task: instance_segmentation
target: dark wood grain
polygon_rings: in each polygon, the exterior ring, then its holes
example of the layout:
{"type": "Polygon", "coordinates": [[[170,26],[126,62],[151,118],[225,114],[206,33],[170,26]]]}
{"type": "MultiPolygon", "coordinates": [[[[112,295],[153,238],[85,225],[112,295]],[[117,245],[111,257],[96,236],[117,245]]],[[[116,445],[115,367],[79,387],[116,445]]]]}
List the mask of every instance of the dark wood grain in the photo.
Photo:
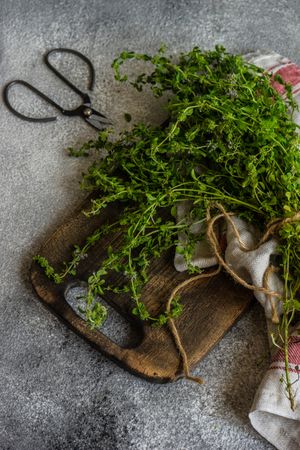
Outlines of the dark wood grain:
{"type": "MultiPolygon", "coordinates": [[[[104,297],[112,306],[130,322],[136,331],[138,344],[133,348],[122,348],[99,331],[89,329],[84,321],[74,312],[65,299],[65,292],[73,281],[70,277],[61,285],[57,285],[48,279],[38,265],[34,263],[31,269],[31,278],[33,286],[42,302],[47,306],[72,329],[86,339],[100,351],[128,370],[151,381],[162,382],[173,381],[182,375],[182,367],[180,358],[172,337],[167,327],[153,327],[139,320],[131,314],[132,304],[129,297],[108,292],[104,297]]],[[[252,293],[234,283],[224,272],[214,277],[196,282],[183,291],[181,296],[184,307],[182,315],[175,321],[191,366],[193,366],[205,356],[248,307],[252,299],[252,293]]],[[[74,244],[84,244],[85,238],[104,222],[116,220],[120,212],[120,205],[109,205],[98,218],[88,219],[80,212],[88,207],[88,199],[44,244],[39,253],[44,256],[56,267],[69,258],[74,244]]],[[[151,264],[150,279],[143,291],[143,300],[151,314],[156,314],[162,309],[173,288],[189,276],[184,273],[178,273],[173,266],[173,252],[169,251],[151,264]]],[[[90,251],[89,256],[79,264],[77,280],[85,281],[90,273],[97,269],[101,260],[105,258],[108,245],[118,246],[120,236],[112,235],[103,239],[90,251]]],[[[110,281],[114,283],[122,283],[122,277],[118,274],[111,274],[110,281]]]]}

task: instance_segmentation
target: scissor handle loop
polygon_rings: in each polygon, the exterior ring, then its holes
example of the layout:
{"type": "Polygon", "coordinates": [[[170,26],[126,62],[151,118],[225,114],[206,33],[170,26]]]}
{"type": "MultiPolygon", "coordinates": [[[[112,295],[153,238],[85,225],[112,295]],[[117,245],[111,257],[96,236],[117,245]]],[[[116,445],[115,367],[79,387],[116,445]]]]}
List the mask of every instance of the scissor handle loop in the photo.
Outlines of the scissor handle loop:
{"type": "Polygon", "coordinates": [[[66,48],[56,48],[48,51],[44,56],[44,61],[50,70],[66,84],[83,99],[84,103],[89,103],[89,96],[81,91],[71,82],[63,75],[50,63],[49,58],[53,53],[68,53],[73,54],[83,60],[87,64],[89,71],[89,78],[88,89],[93,90],[95,78],[95,71],[92,63],[86,56],[75,50],[66,48]]]}
{"type": "Polygon", "coordinates": [[[14,114],[18,117],[24,120],[32,122],[48,122],[55,121],[56,117],[37,118],[31,117],[26,116],[17,111],[11,104],[9,100],[9,91],[11,87],[18,84],[24,86],[30,90],[56,108],[62,112],[63,112],[63,108],[55,102],[40,91],[25,81],[21,80],[14,80],[6,85],[3,91],[3,99],[8,109],[14,114]]]}

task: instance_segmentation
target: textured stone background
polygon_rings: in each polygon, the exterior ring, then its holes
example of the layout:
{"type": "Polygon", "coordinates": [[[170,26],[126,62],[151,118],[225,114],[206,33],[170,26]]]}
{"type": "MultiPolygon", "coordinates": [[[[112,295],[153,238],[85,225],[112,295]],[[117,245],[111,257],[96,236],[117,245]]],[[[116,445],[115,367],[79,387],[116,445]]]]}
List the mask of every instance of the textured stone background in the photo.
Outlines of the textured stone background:
{"type": "MultiPolygon", "coordinates": [[[[109,449],[170,449],[174,450],[211,449],[272,449],[251,427],[247,416],[256,389],[267,366],[268,352],[264,320],[261,308],[257,305],[235,326],[194,372],[205,377],[206,384],[202,387],[183,381],[170,385],[154,385],[130,375],[103,357],[65,327],[41,305],[32,291],[27,277],[30,261],[42,242],[68,215],[83,197],[77,186],[85,162],[69,159],[63,149],[95,136],[95,132],[79,119],[58,118],[57,123],[37,125],[20,121],[8,112],[1,101],[0,108],[1,233],[0,340],[0,450],[109,449]]],[[[57,46],[73,47],[87,54],[95,62],[97,81],[93,97],[95,106],[108,114],[120,128],[124,126],[122,112],[129,111],[135,119],[158,121],[157,104],[149,96],[138,94],[126,86],[119,86],[114,82],[110,65],[113,58],[123,48],[153,52],[164,41],[174,54],[197,45],[208,48],[217,43],[225,45],[230,51],[243,52],[255,49],[274,49],[300,62],[300,5],[298,1],[261,0],[256,2],[247,0],[178,0],[76,1],[0,0],[0,85],[14,78],[24,78],[63,102],[64,106],[75,105],[78,99],[65,88],[41,62],[44,50],[57,46]]],[[[34,102],[23,92],[15,90],[14,98],[23,112],[42,112],[41,102],[34,102]]],[[[68,69],[79,84],[84,74],[82,69],[76,71],[72,61],[68,69]]]]}

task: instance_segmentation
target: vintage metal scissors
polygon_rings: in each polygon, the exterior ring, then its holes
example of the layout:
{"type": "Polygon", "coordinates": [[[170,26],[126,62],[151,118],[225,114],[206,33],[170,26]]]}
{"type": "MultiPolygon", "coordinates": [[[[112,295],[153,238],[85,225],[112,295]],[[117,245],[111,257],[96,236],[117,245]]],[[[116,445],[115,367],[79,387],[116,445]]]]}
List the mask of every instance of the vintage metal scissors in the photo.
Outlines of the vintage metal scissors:
{"type": "Polygon", "coordinates": [[[63,75],[50,63],[49,58],[53,53],[71,53],[83,60],[87,64],[89,71],[89,78],[88,89],[93,90],[95,78],[95,70],[90,60],[85,56],[76,50],[64,48],[56,48],[47,52],[44,56],[44,61],[48,68],[77,94],[82,98],[83,103],[78,107],[74,109],[65,109],[36,88],[25,81],[21,80],[13,80],[5,86],[3,93],[3,98],[6,105],[9,110],[18,117],[24,120],[32,122],[48,122],[55,121],[56,117],[35,118],[26,116],[17,111],[11,104],[9,100],[9,91],[11,87],[18,84],[24,86],[60,111],[63,115],[70,116],[80,116],[90,125],[99,130],[104,128],[111,123],[106,116],[92,108],[90,98],[88,94],[81,91],[63,75]]]}

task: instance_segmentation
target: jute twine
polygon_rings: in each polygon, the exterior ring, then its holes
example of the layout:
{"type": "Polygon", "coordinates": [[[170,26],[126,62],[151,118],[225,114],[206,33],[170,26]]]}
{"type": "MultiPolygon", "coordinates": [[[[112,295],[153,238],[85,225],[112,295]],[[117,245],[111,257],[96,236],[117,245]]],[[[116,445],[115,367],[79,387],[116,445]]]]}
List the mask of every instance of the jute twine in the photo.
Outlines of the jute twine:
{"type": "MultiPolygon", "coordinates": [[[[272,321],[279,324],[279,318],[274,301],[274,297],[281,298],[281,295],[277,292],[269,289],[268,280],[271,273],[277,272],[279,269],[271,265],[266,270],[263,277],[263,286],[257,286],[249,284],[236,273],[224,260],[217,235],[215,230],[215,226],[220,220],[224,219],[230,224],[242,250],[246,252],[255,250],[264,243],[283,226],[288,223],[296,222],[300,220],[300,211],[291,217],[283,219],[275,219],[268,223],[265,232],[257,244],[252,247],[248,247],[241,239],[240,234],[232,218],[236,214],[231,212],[227,212],[223,206],[218,203],[214,203],[207,208],[206,216],[207,234],[207,238],[210,244],[214,254],[217,259],[219,264],[217,269],[212,272],[199,274],[184,281],[174,288],[167,301],[166,308],[166,312],[170,313],[172,301],[177,294],[185,287],[201,279],[210,278],[218,274],[223,267],[232,277],[236,282],[248,289],[257,292],[261,292],[265,294],[271,305],[272,315],[272,321]],[[211,209],[218,209],[220,213],[211,217],[211,209]]],[[[179,353],[182,361],[184,377],[202,385],[203,381],[201,378],[190,375],[190,371],[188,358],[173,318],[168,318],[168,325],[179,353]]]]}
{"type": "MultiPolygon", "coordinates": [[[[199,384],[203,384],[203,380],[201,378],[190,375],[190,370],[187,355],[178,332],[177,328],[173,319],[169,317],[168,321],[168,325],[172,334],[174,340],[182,360],[184,377],[199,384]]],[[[221,270],[220,264],[217,269],[213,272],[199,274],[180,283],[171,293],[167,301],[166,308],[167,314],[171,313],[170,312],[172,301],[178,292],[186,286],[191,284],[201,279],[206,278],[210,278],[218,274],[221,270]]]]}

